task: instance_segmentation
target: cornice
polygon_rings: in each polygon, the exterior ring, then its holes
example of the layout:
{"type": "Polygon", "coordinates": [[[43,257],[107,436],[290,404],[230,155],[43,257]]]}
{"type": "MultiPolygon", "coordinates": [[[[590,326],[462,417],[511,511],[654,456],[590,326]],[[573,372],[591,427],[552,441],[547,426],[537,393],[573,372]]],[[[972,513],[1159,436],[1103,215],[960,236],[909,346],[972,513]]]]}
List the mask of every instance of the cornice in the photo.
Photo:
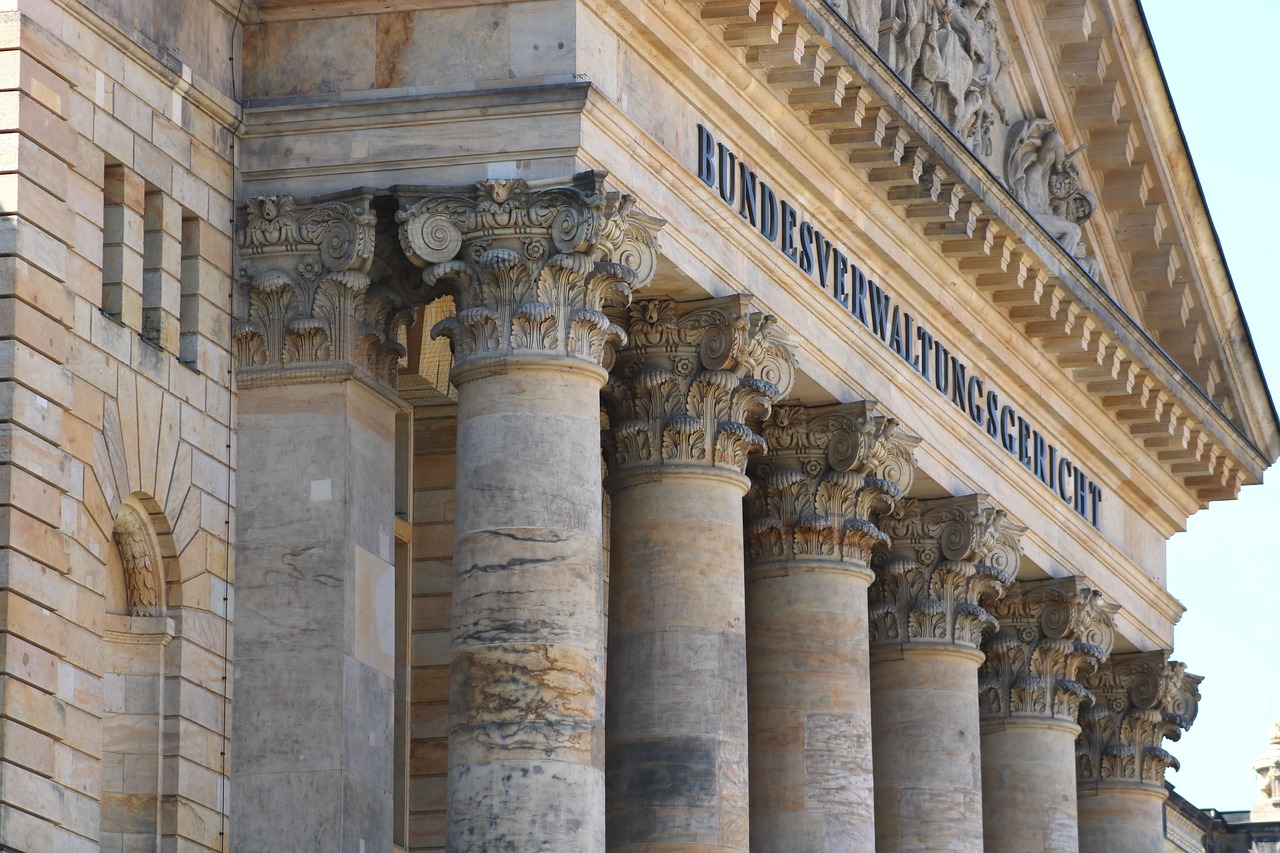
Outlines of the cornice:
{"type": "Polygon", "coordinates": [[[1019,12],[1021,44],[1036,53],[1039,84],[1054,113],[1088,149],[1081,161],[1099,192],[1102,224],[1094,229],[1095,237],[1111,242],[1115,257],[1110,272],[1125,279],[1136,300],[1135,314],[1146,330],[1271,459],[1280,453],[1280,430],[1200,186],[1139,4],[1133,0],[1077,0],[1052,6],[1053,23],[1046,20],[1044,0],[1010,6],[1010,12],[1019,12]]]}
{"type": "MultiPolygon", "coordinates": [[[[1003,452],[982,454],[991,471],[979,476],[941,449],[972,439],[972,424],[958,410],[932,418],[917,415],[937,408],[937,392],[925,382],[872,387],[865,377],[893,374],[902,364],[892,352],[860,332],[858,322],[820,289],[809,286],[796,266],[778,252],[762,250],[758,234],[737,226],[740,217],[705,187],[686,163],[664,146],[639,143],[650,131],[599,88],[592,88],[584,113],[589,123],[581,156],[589,166],[617,165],[611,176],[619,188],[645,198],[647,188],[660,184],[669,196],[659,209],[672,220],[662,240],[667,264],[681,271],[680,289],[672,290],[671,272],[653,286],[665,293],[725,295],[744,285],[756,292],[762,308],[778,315],[791,333],[807,342],[797,350],[798,369],[824,390],[824,401],[878,397],[885,412],[928,438],[916,451],[922,469],[935,479],[979,492],[1003,482],[1002,502],[1035,506],[1024,541],[1037,566],[1087,573],[1091,582],[1125,605],[1118,621],[1123,637],[1138,648],[1158,648],[1171,642],[1171,630],[1185,609],[1119,545],[1096,536],[1068,507],[1040,500],[1040,485],[1003,452]],[[748,257],[753,267],[746,279],[741,261],[748,257]],[[633,157],[620,162],[616,152],[633,151],[633,157]]],[[[884,215],[884,205],[864,183],[843,178],[837,152],[825,145],[807,145],[800,117],[784,113],[757,136],[746,131],[775,105],[774,96],[742,67],[726,64],[714,49],[712,33],[644,10],[616,8],[610,0],[593,0],[592,10],[626,39],[632,27],[676,48],[655,61],[654,71],[674,86],[705,78],[697,97],[707,119],[750,139],[752,150],[775,142],[778,157],[793,164],[794,173],[773,174],[772,178],[804,176],[804,193],[821,195],[822,187],[838,182],[839,190],[818,215],[838,224],[838,231],[855,251],[861,214],[874,224],[865,243],[888,247],[893,263],[875,256],[881,272],[903,282],[953,279],[944,258],[912,245],[921,242],[906,222],[884,215]],[[742,98],[760,111],[745,113],[742,98]],[[741,125],[728,120],[741,112],[741,125]]],[[[1117,500],[1133,506],[1164,538],[1181,529],[1196,503],[1155,459],[1135,451],[1129,433],[1107,418],[1099,418],[1084,388],[1068,381],[1046,354],[1029,342],[1019,341],[1019,359],[999,363],[1000,377],[1042,376],[1055,393],[1033,407],[1033,415],[1069,427],[1079,445],[1090,449],[1089,462],[1112,481],[1117,500]]],[[[912,285],[904,294],[919,309],[955,311],[955,322],[985,342],[1017,338],[1016,330],[977,291],[947,287],[938,293],[939,305],[926,304],[926,291],[912,285]]],[[[1006,359],[1010,352],[996,344],[993,352],[1006,359]]]]}
{"type": "MultiPolygon", "coordinates": [[[[402,12],[438,11],[456,8],[470,8],[489,5],[510,5],[514,2],[532,2],[536,0],[257,0],[253,4],[257,22],[304,20],[402,12]]],[[[229,0],[218,0],[224,4],[229,0]]]]}
{"type": "MultiPolygon", "coordinates": [[[[172,53],[135,28],[125,31],[122,23],[109,21],[84,3],[69,3],[62,8],[66,13],[158,78],[163,80],[190,103],[223,127],[234,130],[238,128],[243,112],[241,105],[191,68],[172,53]]],[[[216,0],[228,17],[235,19],[235,13],[229,6],[227,0],[216,0]]]]}
{"type": "Polygon", "coordinates": [[[1244,482],[1256,482],[1269,461],[1249,439],[1155,343],[1012,198],[996,178],[916,97],[828,5],[798,1],[705,4],[691,0],[683,4],[740,56],[741,60],[814,128],[847,153],[851,163],[945,255],[1028,337],[1034,339],[1106,410],[1123,424],[1148,453],[1204,506],[1210,500],[1233,497],[1244,482]],[[762,51],[738,46],[750,39],[782,38],[781,28],[773,25],[784,15],[808,23],[802,41],[826,51],[826,74],[818,88],[845,71],[843,92],[832,92],[830,108],[816,109],[813,90],[793,96],[794,85],[782,85],[784,67],[805,61],[805,49],[762,51]],[[964,199],[956,206],[937,203],[959,187],[964,199]],[[1153,433],[1164,446],[1150,445],[1153,433]]]}

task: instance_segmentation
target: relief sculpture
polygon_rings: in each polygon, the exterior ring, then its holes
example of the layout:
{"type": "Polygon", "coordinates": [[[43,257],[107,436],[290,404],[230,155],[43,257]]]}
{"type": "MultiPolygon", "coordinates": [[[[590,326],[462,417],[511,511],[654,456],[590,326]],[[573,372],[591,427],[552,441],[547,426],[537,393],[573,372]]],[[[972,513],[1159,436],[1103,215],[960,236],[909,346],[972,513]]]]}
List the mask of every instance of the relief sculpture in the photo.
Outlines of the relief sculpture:
{"type": "Polygon", "coordinates": [[[1096,259],[1087,256],[1087,249],[1083,241],[1081,225],[1091,217],[1096,205],[1094,195],[1082,188],[1079,168],[1073,161],[1083,147],[1068,152],[1064,140],[1055,123],[1045,118],[1033,118],[1017,123],[1010,131],[1008,152],[1005,164],[1005,180],[1013,195],[1068,252],[1072,254],[1086,271],[1097,281],[1100,273],[1096,259]]]}
{"type": "Polygon", "coordinates": [[[992,157],[995,152],[994,134],[1009,123],[997,84],[1010,61],[999,39],[998,15],[990,0],[883,0],[879,50],[896,72],[979,156],[992,157]]]}

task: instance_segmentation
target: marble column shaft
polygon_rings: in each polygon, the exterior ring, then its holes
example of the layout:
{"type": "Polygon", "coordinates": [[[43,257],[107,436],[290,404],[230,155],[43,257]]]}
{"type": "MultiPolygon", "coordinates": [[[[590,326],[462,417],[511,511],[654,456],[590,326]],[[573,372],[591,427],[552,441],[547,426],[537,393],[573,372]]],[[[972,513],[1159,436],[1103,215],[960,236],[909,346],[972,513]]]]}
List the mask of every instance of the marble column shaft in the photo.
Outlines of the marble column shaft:
{"type": "Polygon", "coordinates": [[[995,625],[981,604],[999,597],[1017,572],[1021,528],[1005,520],[1004,513],[987,505],[983,495],[927,501],[903,500],[880,524],[893,543],[888,556],[875,561],[876,580],[870,590],[871,681],[877,853],[923,853],[943,849],[957,853],[981,853],[983,846],[977,669],[984,656],[978,648],[983,633],[995,625]]]}
{"type": "Polygon", "coordinates": [[[773,328],[773,318],[750,312],[748,296],[679,305],[665,299],[638,303],[630,311],[631,347],[621,352],[606,398],[610,418],[608,487],[612,499],[607,751],[608,777],[608,850],[651,853],[746,853],[748,846],[748,781],[742,499],[749,482],[743,473],[748,453],[763,449],[763,441],[746,422],[765,418],[772,401],[787,393],[793,372],[790,353],[773,328]]]}
{"type": "Polygon", "coordinates": [[[402,194],[401,241],[433,292],[452,294],[458,311],[432,332],[449,336],[455,357],[451,377],[459,396],[450,695],[447,850],[452,851],[601,851],[604,847],[604,652],[599,395],[606,376],[602,363],[622,333],[600,310],[613,299],[624,301],[653,274],[655,221],[633,212],[631,199],[604,192],[601,174],[585,174],[569,186],[534,189],[522,181],[483,181],[472,192],[402,194]]]}
{"type": "Polygon", "coordinates": [[[752,488],[746,501],[747,553],[746,593],[751,805],[751,849],[763,853],[875,853],[866,589],[874,578],[869,566],[872,549],[889,541],[874,523],[909,488],[915,470],[911,450],[919,440],[902,432],[894,421],[875,415],[875,403],[867,402],[814,409],[779,407],[762,431],[771,451],[751,464],[752,488]]]}
{"type": "Polygon", "coordinates": [[[250,199],[237,224],[239,292],[233,329],[238,387],[239,487],[235,637],[236,654],[230,840],[232,849],[386,850],[392,843],[393,608],[382,606],[393,592],[394,454],[395,416],[401,404],[388,381],[398,355],[384,297],[369,293],[374,224],[367,194],[310,204],[288,196],[250,199]]]}
{"type": "Polygon", "coordinates": [[[1163,805],[1168,793],[1163,781],[1168,767],[1178,768],[1177,760],[1162,747],[1164,739],[1177,740],[1194,721],[1198,708],[1200,676],[1187,673],[1184,664],[1170,660],[1167,650],[1114,655],[1095,672],[1082,677],[1081,682],[1092,696],[1080,713],[1081,732],[1077,745],[1077,771],[1080,853],[1109,853],[1116,850],[1155,853],[1164,849],[1163,805]]]}
{"type": "Polygon", "coordinates": [[[1089,695],[1075,679],[1081,671],[1091,671],[1109,655],[1115,636],[1112,619],[1117,607],[1103,603],[1099,595],[1074,577],[1015,583],[1004,598],[986,607],[999,624],[998,631],[983,642],[986,658],[978,674],[982,729],[981,748],[985,853],[1079,853],[1075,781],[1075,746],[1079,728],[1076,722],[1081,700],[1089,695]]]}

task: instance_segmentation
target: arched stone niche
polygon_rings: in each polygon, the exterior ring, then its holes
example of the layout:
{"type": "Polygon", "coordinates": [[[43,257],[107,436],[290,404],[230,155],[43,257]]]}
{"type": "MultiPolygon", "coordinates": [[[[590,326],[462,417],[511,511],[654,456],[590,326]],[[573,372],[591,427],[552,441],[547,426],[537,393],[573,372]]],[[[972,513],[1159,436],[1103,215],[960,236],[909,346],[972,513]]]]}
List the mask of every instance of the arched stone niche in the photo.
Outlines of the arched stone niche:
{"type": "Polygon", "coordinates": [[[170,530],[162,512],[154,500],[136,492],[123,502],[112,525],[112,549],[107,561],[106,608],[108,613],[133,617],[162,617],[166,611],[166,561],[172,558],[172,548],[164,549],[170,530]]]}

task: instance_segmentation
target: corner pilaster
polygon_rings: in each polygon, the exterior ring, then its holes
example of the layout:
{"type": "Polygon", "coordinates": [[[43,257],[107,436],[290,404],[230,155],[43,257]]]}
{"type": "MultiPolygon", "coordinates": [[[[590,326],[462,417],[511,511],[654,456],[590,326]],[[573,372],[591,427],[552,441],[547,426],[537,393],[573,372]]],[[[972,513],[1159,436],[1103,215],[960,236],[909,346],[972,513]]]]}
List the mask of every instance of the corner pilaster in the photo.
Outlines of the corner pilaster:
{"type": "Polygon", "coordinates": [[[394,657],[382,639],[394,634],[394,612],[373,605],[394,585],[393,549],[395,417],[402,404],[393,389],[402,349],[396,340],[397,325],[409,322],[411,310],[370,282],[376,224],[371,191],[359,191],[308,201],[285,195],[249,199],[237,219],[236,295],[233,340],[238,395],[239,485],[235,636],[237,705],[232,725],[236,750],[233,766],[231,844],[234,849],[289,849],[301,838],[314,839],[318,850],[390,849],[392,837],[392,752],[394,657]]]}

